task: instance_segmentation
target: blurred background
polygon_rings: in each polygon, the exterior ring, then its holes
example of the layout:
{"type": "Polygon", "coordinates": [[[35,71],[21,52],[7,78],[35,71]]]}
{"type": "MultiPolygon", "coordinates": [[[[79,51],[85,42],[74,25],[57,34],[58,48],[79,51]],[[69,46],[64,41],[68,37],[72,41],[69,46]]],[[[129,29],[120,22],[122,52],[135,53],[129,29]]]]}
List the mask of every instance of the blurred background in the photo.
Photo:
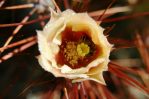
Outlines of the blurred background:
{"type": "MultiPolygon", "coordinates": [[[[35,43],[36,30],[42,30],[43,27],[49,19],[50,13],[47,6],[51,6],[54,10],[56,8],[51,0],[0,0],[0,49],[4,46],[9,37],[13,37],[13,38],[8,45],[25,39],[31,37],[27,42],[16,46],[10,47],[4,50],[1,50],[0,59],[0,99],[42,99],[41,96],[47,94],[50,90],[54,91],[59,85],[64,86],[67,81],[63,78],[56,78],[51,74],[43,70],[40,66],[36,58],[39,54],[37,43],[35,43]],[[23,25],[23,27],[16,31],[18,25],[10,26],[8,24],[20,23],[26,16],[29,19],[25,22],[31,22],[23,25]],[[25,5],[20,7],[19,5],[25,5]],[[36,9],[36,11],[33,10],[36,9]]],[[[146,71],[146,65],[149,65],[148,60],[148,56],[143,56],[148,54],[149,48],[149,0],[114,0],[112,3],[112,0],[57,0],[55,1],[61,10],[62,11],[66,9],[72,9],[77,12],[87,12],[89,13],[100,10],[103,10],[109,7],[111,8],[116,7],[128,7],[131,9],[128,11],[123,11],[119,13],[113,13],[106,16],[108,17],[102,20],[101,26],[105,28],[105,33],[108,37],[109,42],[115,45],[115,50],[111,52],[110,59],[117,64],[126,67],[136,70],[141,70],[146,71]],[[143,45],[140,45],[141,41],[143,43],[143,45]],[[112,4],[112,6],[108,5],[112,4]]],[[[134,88],[123,83],[123,80],[114,75],[110,72],[105,72],[104,75],[107,85],[107,89],[118,99],[149,99],[143,94],[134,88]],[[119,85],[117,88],[118,84],[112,79],[116,79],[125,85],[119,85]],[[129,96],[131,92],[131,97],[129,96]]],[[[144,84],[143,80],[139,77],[130,73],[126,72],[126,74],[133,78],[138,80],[143,86],[144,84]]],[[[97,21],[100,16],[97,11],[92,17],[97,21]]],[[[65,93],[61,90],[61,96],[65,93]]],[[[50,98],[42,98],[45,99],[54,99],[49,97],[50,98]]],[[[100,97],[95,96],[95,99],[97,99],[100,97]]],[[[92,99],[91,97],[86,99],[92,99]]],[[[106,99],[111,99],[109,98],[103,98],[106,99]]]]}

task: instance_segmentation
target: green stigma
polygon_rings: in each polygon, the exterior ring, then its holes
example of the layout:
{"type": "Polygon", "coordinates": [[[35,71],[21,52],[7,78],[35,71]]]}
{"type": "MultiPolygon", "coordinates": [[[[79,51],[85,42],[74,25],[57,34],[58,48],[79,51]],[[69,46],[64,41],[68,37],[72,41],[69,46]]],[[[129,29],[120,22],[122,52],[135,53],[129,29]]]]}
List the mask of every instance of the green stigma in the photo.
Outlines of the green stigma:
{"type": "Polygon", "coordinates": [[[85,56],[90,52],[90,48],[87,44],[83,43],[81,43],[77,45],[77,50],[78,56],[84,57],[85,56]]]}

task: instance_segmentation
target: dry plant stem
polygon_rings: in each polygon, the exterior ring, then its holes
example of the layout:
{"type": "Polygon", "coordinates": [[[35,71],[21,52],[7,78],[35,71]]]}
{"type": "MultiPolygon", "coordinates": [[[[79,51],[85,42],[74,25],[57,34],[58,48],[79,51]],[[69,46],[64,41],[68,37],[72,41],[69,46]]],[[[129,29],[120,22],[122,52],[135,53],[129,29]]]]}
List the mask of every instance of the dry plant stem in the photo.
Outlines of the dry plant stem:
{"type": "Polygon", "coordinates": [[[122,83],[118,77],[117,79],[117,77],[112,75],[111,77],[113,82],[114,82],[114,84],[116,87],[117,91],[117,95],[115,95],[119,98],[117,99],[121,99],[120,98],[125,96],[125,94],[122,90],[121,92],[122,88],[123,90],[122,83]]]}
{"type": "Polygon", "coordinates": [[[80,99],[87,99],[87,94],[85,86],[84,88],[84,83],[82,81],[80,84],[80,91],[81,91],[80,93],[81,95],[79,95],[83,97],[80,99]],[[82,95],[82,94],[83,94],[84,95],[82,95]]]}
{"type": "MultiPolygon", "coordinates": [[[[124,20],[133,18],[143,16],[148,16],[149,14],[149,12],[143,12],[141,13],[137,13],[130,15],[119,17],[115,18],[105,19],[104,18],[103,23],[114,22],[124,20]]],[[[100,21],[97,21],[98,24],[100,21]]]]}
{"type": "MultiPolygon", "coordinates": [[[[124,20],[132,18],[141,16],[145,16],[149,15],[149,12],[145,12],[141,13],[137,13],[132,15],[126,16],[124,16],[116,18],[107,19],[103,20],[103,23],[112,22],[124,20]]],[[[0,24],[0,28],[3,27],[8,27],[22,25],[33,24],[33,23],[48,19],[51,17],[49,16],[44,16],[43,18],[39,18],[34,20],[22,23],[23,22],[19,23],[7,24],[0,24]]],[[[99,23],[100,25],[101,21],[96,21],[98,25],[99,23]]]]}
{"type": "Polygon", "coordinates": [[[99,84],[95,84],[97,85],[97,89],[98,89],[102,97],[102,99],[106,99],[104,98],[109,99],[115,99],[117,98],[113,95],[112,94],[105,86],[99,84]]]}
{"type": "Polygon", "coordinates": [[[36,44],[36,42],[38,41],[34,40],[30,42],[21,46],[21,47],[16,49],[9,53],[5,55],[1,58],[0,59],[0,63],[1,63],[6,60],[10,58],[16,54],[23,51],[32,46],[35,44],[36,44]]]}
{"type": "Polygon", "coordinates": [[[56,0],[52,0],[52,1],[55,6],[57,11],[60,12],[61,12],[60,8],[59,7],[55,1],[56,0]]]}
{"type": "Polygon", "coordinates": [[[5,2],[5,0],[1,0],[0,3],[0,7],[2,7],[5,2]]]}
{"type": "Polygon", "coordinates": [[[137,33],[136,34],[136,42],[135,43],[140,53],[144,63],[146,66],[146,70],[149,74],[149,54],[146,47],[143,42],[140,35],[137,33]]]}
{"type": "Polygon", "coordinates": [[[125,40],[125,39],[114,38],[108,37],[108,41],[113,44],[118,45],[116,48],[115,47],[113,51],[118,49],[121,48],[126,48],[135,47],[134,41],[125,40]]]}
{"type": "MultiPolygon", "coordinates": [[[[8,38],[3,47],[7,46],[11,41],[13,39],[14,35],[16,35],[23,26],[24,25],[18,25],[15,29],[10,37],[8,38]]],[[[25,17],[24,18],[21,22],[23,23],[27,21],[32,14],[35,14],[33,13],[37,10],[35,8],[33,9],[28,13],[30,14],[25,17]]],[[[1,51],[1,52],[2,53],[4,50],[1,51]]]]}
{"type": "Polygon", "coordinates": [[[121,49],[132,48],[136,46],[123,45],[116,47],[112,49],[112,53],[114,51],[116,51],[121,49]]]}
{"type": "Polygon", "coordinates": [[[0,28],[5,27],[9,27],[21,25],[26,25],[35,23],[41,21],[45,20],[50,18],[50,16],[43,16],[41,19],[41,17],[34,20],[32,20],[27,22],[21,23],[23,22],[18,23],[6,24],[0,24],[0,28]]]}
{"type": "Polygon", "coordinates": [[[19,9],[32,8],[34,7],[34,4],[24,4],[20,5],[10,6],[8,7],[0,8],[0,10],[15,10],[19,9]]]}
{"type": "Polygon", "coordinates": [[[141,77],[146,86],[149,88],[149,74],[146,72],[142,70],[139,70],[137,71],[138,73],[141,77]]]}
{"type": "Polygon", "coordinates": [[[121,83],[123,87],[122,88],[124,89],[125,93],[123,96],[120,97],[125,97],[127,94],[127,98],[130,99],[136,99],[136,95],[130,92],[129,88],[128,90],[129,87],[127,83],[125,82],[121,82],[121,83]],[[135,96],[134,97],[134,95],[135,95],[135,96]]]}
{"type": "MultiPolygon", "coordinates": [[[[7,24],[0,24],[0,27],[8,27],[20,25],[25,25],[34,23],[40,21],[44,20],[49,18],[51,16],[44,16],[43,18],[39,18],[35,20],[30,21],[22,23],[23,22],[19,23],[7,24]]],[[[123,12],[130,11],[129,7],[127,6],[125,7],[120,7],[112,8],[108,9],[105,13],[105,15],[108,14],[112,14],[120,12],[123,12]]],[[[103,15],[101,14],[105,11],[104,10],[100,10],[98,11],[90,12],[89,15],[92,16],[96,16],[103,15]]],[[[98,22],[99,22],[99,21],[98,20],[98,22]]]]}
{"type": "Polygon", "coordinates": [[[67,89],[65,86],[64,91],[64,92],[66,99],[69,99],[67,89]]]}
{"type": "Polygon", "coordinates": [[[101,95],[101,99],[106,99],[107,98],[104,92],[102,87],[100,86],[102,85],[98,85],[97,88],[99,92],[101,95]]]}
{"type": "Polygon", "coordinates": [[[99,15],[102,15],[104,13],[104,17],[105,15],[111,15],[111,14],[119,13],[119,12],[128,12],[128,11],[131,11],[131,10],[129,6],[124,6],[124,7],[113,7],[113,8],[109,8],[109,9],[107,9],[107,11],[105,12],[105,10],[98,10],[98,11],[89,12],[89,14],[91,17],[94,17],[94,16],[99,16],[99,15]],[[105,13],[104,12],[105,12],[105,13]]]}
{"type": "Polygon", "coordinates": [[[51,93],[53,94],[47,95],[47,98],[44,98],[47,99],[48,98],[49,99],[60,99],[61,94],[61,90],[60,92],[61,86],[60,85],[56,86],[55,90],[51,93]]]}
{"type": "Polygon", "coordinates": [[[84,86],[86,89],[86,91],[88,95],[89,98],[90,96],[90,99],[96,99],[96,96],[100,99],[99,93],[98,93],[96,89],[94,89],[94,86],[93,88],[90,82],[91,81],[84,81],[84,86]]]}
{"type": "Polygon", "coordinates": [[[115,1],[116,0],[112,0],[112,1],[108,6],[103,12],[97,19],[97,20],[101,21],[106,12],[112,5],[115,1]]]}
{"type": "MultiPolygon", "coordinates": [[[[43,28],[45,26],[45,22],[42,20],[40,23],[41,27],[43,28]]],[[[38,18],[41,19],[43,18],[43,15],[39,15],[38,18]]]]}
{"type": "Polygon", "coordinates": [[[105,87],[103,87],[105,94],[108,98],[106,99],[116,99],[116,97],[105,87]]]}
{"type": "MultiPolygon", "coordinates": [[[[130,83],[126,81],[127,82],[122,82],[121,85],[122,83],[124,90],[125,88],[124,92],[125,90],[125,95],[124,93],[125,97],[127,93],[127,98],[130,99],[136,99],[132,94],[130,91],[126,91],[130,89],[127,89],[130,87],[127,85],[131,85],[131,83],[130,83]]],[[[143,92],[142,91],[142,93],[143,93],[143,92]]],[[[137,97],[137,99],[138,99],[138,98],[137,97]]]]}
{"type": "Polygon", "coordinates": [[[79,93],[78,88],[78,83],[74,83],[76,84],[73,84],[73,90],[72,88],[73,92],[73,95],[71,95],[70,99],[79,99],[79,95],[78,91],[79,93]],[[74,95],[75,95],[75,96],[74,97],[74,95]]]}
{"type": "Polygon", "coordinates": [[[112,25],[111,27],[106,28],[107,30],[108,31],[104,32],[104,35],[107,35],[107,37],[110,32],[111,31],[112,31],[115,26],[116,25],[112,25]]]}
{"type": "Polygon", "coordinates": [[[118,77],[122,79],[123,79],[123,81],[132,86],[135,88],[139,89],[141,91],[139,92],[143,92],[147,97],[149,93],[149,89],[148,89],[140,83],[134,79],[128,76],[121,71],[115,68],[113,68],[109,63],[109,71],[114,74],[118,77]]]}
{"type": "Polygon", "coordinates": [[[70,6],[68,0],[64,0],[63,2],[66,10],[67,9],[71,7],[70,6]]]}
{"type": "Polygon", "coordinates": [[[132,73],[136,75],[138,75],[137,71],[127,67],[128,66],[123,67],[125,66],[120,66],[114,63],[115,62],[111,62],[109,63],[111,67],[112,66],[114,68],[127,72],[132,73]]]}
{"type": "MultiPolygon", "coordinates": [[[[18,96],[20,96],[23,95],[23,93],[25,93],[27,90],[34,85],[34,82],[31,82],[31,84],[28,85],[28,87],[25,88],[18,96]]],[[[27,39],[33,39],[33,40],[36,40],[37,39],[36,36],[33,36],[33,37],[29,37],[30,38],[24,39],[25,42],[27,39]]],[[[45,83],[48,83],[49,81],[46,81],[39,84],[38,83],[36,85],[41,85],[42,84],[44,85],[45,83]]],[[[43,20],[42,23],[39,24],[43,27],[45,24],[43,20]]],[[[51,90],[48,92],[48,94],[50,96],[50,94],[52,93],[51,90]]],[[[33,70],[32,75],[35,72],[35,69],[33,70]]],[[[39,17],[42,17],[40,14],[39,17]]],[[[37,82],[39,82],[40,79],[37,82]]],[[[22,40],[23,43],[23,40],[22,40]]],[[[20,42],[20,41],[19,41],[20,42]]],[[[36,81],[35,81],[36,82],[36,81]]]]}
{"type": "Polygon", "coordinates": [[[125,44],[126,45],[135,46],[134,41],[131,41],[123,39],[116,38],[108,37],[109,42],[115,44],[120,45],[124,45],[125,44]]]}
{"type": "Polygon", "coordinates": [[[1,46],[0,51],[8,49],[13,47],[18,46],[25,43],[32,41],[36,39],[36,36],[33,36],[29,37],[25,39],[18,41],[8,45],[8,46],[2,47],[1,46]]]}
{"type": "MultiPolygon", "coordinates": [[[[31,87],[38,86],[43,84],[43,85],[47,83],[49,83],[49,81],[44,82],[40,83],[44,77],[48,77],[44,74],[46,73],[42,74],[38,79],[28,81],[28,82],[22,90],[18,95],[17,97],[20,97],[24,95],[31,87]]],[[[35,68],[33,72],[32,74],[35,73],[35,68]]]]}

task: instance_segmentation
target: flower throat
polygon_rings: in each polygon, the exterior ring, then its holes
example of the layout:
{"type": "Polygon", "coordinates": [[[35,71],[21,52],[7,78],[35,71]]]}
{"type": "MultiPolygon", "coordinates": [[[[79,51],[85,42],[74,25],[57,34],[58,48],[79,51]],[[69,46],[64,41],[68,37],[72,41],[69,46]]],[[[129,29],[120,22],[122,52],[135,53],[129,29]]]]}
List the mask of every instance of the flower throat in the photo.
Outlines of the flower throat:
{"type": "Polygon", "coordinates": [[[60,50],[57,56],[57,61],[60,65],[64,65],[65,64],[72,68],[73,69],[74,69],[86,66],[88,64],[98,56],[99,54],[98,46],[94,44],[90,37],[87,35],[86,31],[72,31],[72,29],[67,27],[62,33],[62,44],[60,46],[60,50]]]}

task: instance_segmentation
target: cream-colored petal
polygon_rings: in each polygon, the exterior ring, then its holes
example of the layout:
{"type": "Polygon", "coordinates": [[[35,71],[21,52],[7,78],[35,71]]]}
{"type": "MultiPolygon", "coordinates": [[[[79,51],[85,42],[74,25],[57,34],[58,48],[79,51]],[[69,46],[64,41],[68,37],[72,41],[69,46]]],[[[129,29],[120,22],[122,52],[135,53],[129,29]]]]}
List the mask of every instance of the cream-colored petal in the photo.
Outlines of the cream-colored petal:
{"type": "Polygon", "coordinates": [[[54,56],[53,55],[49,45],[45,36],[44,36],[42,31],[37,31],[37,35],[38,43],[39,50],[41,54],[42,55],[48,59],[49,60],[53,59],[54,56]]]}
{"type": "Polygon", "coordinates": [[[68,74],[62,73],[61,74],[60,69],[57,69],[53,67],[52,66],[51,62],[48,61],[44,56],[40,55],[39,57],[38,55],[38,61],[42,68],[47,71],[52,73],[55,77],[65,77],[71,79],[75,79],[79,77],[85,78],[89,77],[85,74],[68,74]]]}
{"type": "Polygon", "coordinates": [[[103,34],[104,29],[102,27],[98,26],[98,24],[91,18],[85,13],[81,13],[73,15],[68,21],[67,23],[68,27],[69,25],[72,26],[72,30],[75,31],[83,31],[81,30],[86,31],[88,31],[88,35],[90,35],[92,39],[92,41],[96,44],[100,46],[101,50],[100,56],[105,56],[109,54],[109,51],[107,54],[107,50],[108,52],[110,48],[111,49],[112,46],[111,45],[107,40],[107,39],[103,34]]]}
{"type": "MultiPolygon", "coordinates": [[[[46,24],[46,25],[43,31],[44,35],[48,41],[49,42],[53,42],[54,38],[60,33],[64,30],[65,26],[64,18],[62,17],[60,18],[59,18],[55,21],[51,22],[50,24],[46,24]]],[[[56,41],[55,43],[57,44],[56,41]]]]}
{"type": "Polygon", "coordinates": [[[95,67],[90,69],[87,74],[88,75],[92,75],[96,74],[100,72],[107,71],[108,67],[107,65],[108,65],[109,60],[108,60],[104,62],[95,67]]]}
{"type": "Polygon", "coordinates": [[[91,36],[92,39],[95,44],[98,44],[99,43],[98,36],[98,32],[103,35],[104,34],[102,34],[104,29],[98,26],[98,25],[93,19],[89,17],[87,13],[80,13],[76,14],[69,18],[71,19],[67,20],[67,24],[68,26],[72,26],[72,30],[75,31],[87,31],[88,35],[91,36]]]}
{"type": "Polygon", "coordinates": [[[38,61],[42,68],[47,71],[50,72],[52,72],[52,68],[50,62],[44,62],[47,60],[42,56],[40,55],[36,58],[38,58],[38,61]]]}
{"type": "Polygon", "coordinates": [[[80,78],[82,77],[78,78],[72,80],[73,83],[77,82],[81,82],[87,80],[92,80],[96,82],[100,83],[104,85],[106,85],[106,84],[102,75],[102,73],[97,73],[99,74],[89,75],[88,78],[80,78]]]}
{"type": "Polygon", "coordinates": [[[54,76],[59,77],[65,77],[65,75],[61,73],[58,69],[55,69],[55,68],[51,66],[51,64],[44,56],[40,55],[39,57],[38,55],[38,61],[42,68],[47,71],[53,74],[54,76]]]}
{"type": "Polygon", "coordinates": [[[60,68],[62,73],[65,73],[70,72],[74,69],[72,69],[68,66],[66,65],[64,65],[60,68]]]}
{"type": "Polygon", "coordinates": [[[75,78],[77,79],[73,79],[72,82],[72,83],[81,82],[86,80],[90,80],[86,78],[75,78]]]}
{"type": "Polygon", "coordinates": [[[89,76],[85,74],[66,74],[66,76],[65,77],[70,79],[74,79],[81,78],[87,79],[89,76]]]}
{"type": "Polygon", "coordinates": [[[87,65],[87,68],[91,69],[88,67],[95,67],[100,64],[104,62],[106,60],[103,58],[98,58],[96,59],[87,65]]]}
{"type": "Polygon", "coordinates": [[[61,68],[61,72],[63,73],[72,74],[78,74],[87,73],[88,72],[90,68],[95,67],[99,64],[100,64],[105,61],[104,60],[103,58],[99,58],[95,60],[90,63],[85,67],[83,67],[76,69],[72,69],[68,66],[67,65],[63,65],[61,68]]]}
{"type": "Polygon", "coordinates": [[[99,45],[100,49],[100,53],[99,57],[104,57],[110,54],[109,53],[109,52],[106,51],[110,51],[110,50],[112,46],[107,40],[107,39],[103,34],[104,29],[102,27],[98,26],[98,24],[91,18],[86,14],[88,13],[77,13],[79,14],[75,14],[68,19],[66,24],[68,25],[66,26],[70,26],[72,27],[72,31],[87,31],[88,35],[93,39],[91,40],[95,43],[93,44],[99,45]]]}
{"type": "Polygon", "coordinates": [[[58,45],[55,44],[51,42],[52,43],[48,43],[46,38],[45,37],[42,33],[41,31],[37,31],[38,44],[39,50],[42,56],[44,56],[47,60],[51,62],[52,65],[50,66],[57,67],[56,60],[55,59],[55,55],[58,53],[59,49],[58,45]]]}
{"type": "Polygon", "coordinates": [[[89,75],[89,79],[97,82],[102,84],[106,85],[105,80],[104,82],[103,74],[101,73],[97,73],[99,74],[89,75]]]}
{"type": "Polygon", "coordinates": [[[50,20],[47,24],[53,23],[52,22],[57,20],[60,16],[58,12],[57,14],[51,7],[49,7],[50,13],[50,20]]]}
{"type": "Polygon", "coordinates": [[[73,79],[73,82],[78,82],[84,80],[93,80],[100,83],[105,84],[102,74],[103,71],[107,70],[108,67],[107,67],[109,60],[109,56],[112,45],[108,42],[106,37],[103,34],[104,29],[97,24],[93,19],[89,17],[87,13],[76,13],[71,10],[67,10],[61,13],[55,13],[55,12],[51,10],[51,18],[50,20],[43,30],[42,35],[40,35],[41,33],[38,32],[38,40],[39,48],[42,57],[39,58],[39,62],[41,65],[45,70],[50,72],[57,77],[65,77],[71,79],[73,79]],[[59,46],[61,43],[61,35],[62,31],[67,27],[72,27],[72,31],[86,31],[86,32],[91,38],[94,43],[95,44],[99,47],[100,51],[99,55],[95,60],[91,62],[86,66],[82,66],[82,67],[77,69],[73,69],[66,65],[60,66],[59,65],[61,64],[57,64],[55,57],[59,50],[59,46]]]}
{"type": "MultiPolygon", "coordinates": [[[[67,71],[63,70],[63,72],[68,73],[84,73],[88,71],[91,67],[94,67],[101,63],[102,62],[97,62],[96,60],[104,58],[108,58],[109,56],[110,50],[112,46],[109,44],[106,38],[103,34],[103,31],[104,29],[98,26],[94,20],[89,17],[86,13],[78,13],[80,14],[75,14],[68,19],[67,20],[66,24],[68,25],[66,26],[71,26],[73,31],[83,31],[81,30],[89,31],[89,35],[90,35],[94,43],[100,46],[101,51],[98,58],[92,62],[90,62],[95,64],[97,65],[90,64],[84,68],[82,65],[82,68],[69,70],[70,71],[66,70],[67,71]],[[104,50],[107,49],[106,51],[104,50]],[[87,20],[89,21],[86,21],[87,20]]],[[[106,66],[108,65],[103,65],[102,68],[105,68],[105,66],[108,67],[106,66]]]]}
{"type": "Polygon", "coordinates": [[[69,17],[70,19],[73,15],[77,15],[76,14],[73,10],[68,9],[66,10],[61,14],[64,18],[65,16],[65,19],[69,20],[69,17]]]}
{"type": "MultiPolygon", "coordinates": [[[[59,33],[63,33],[61,32],[65,29],[66,25],[68,19],[69,20],[70,17],[75,14],[73,11],[68,9],[69,10],[67,10],[64,12],[59,14],[59,18],[55,21],[54,21],[49,24],[52,24],[52,28],[51,26],[47,24],[46,28],[43,30],[48,31],[52,31],[50,32],[54,34],[50,34],[50,38],[47,39],[53,39],[53,42],[56,44],[60,45],[61,43],[61,34],[59,33]],[[54,30],[49,29],[51,28],[54,30]],[[62,28],[59,28],[60,27],[62,28]]],[[[53,18],[54,18],[54,16],[50,17],[53,18]]]]}

